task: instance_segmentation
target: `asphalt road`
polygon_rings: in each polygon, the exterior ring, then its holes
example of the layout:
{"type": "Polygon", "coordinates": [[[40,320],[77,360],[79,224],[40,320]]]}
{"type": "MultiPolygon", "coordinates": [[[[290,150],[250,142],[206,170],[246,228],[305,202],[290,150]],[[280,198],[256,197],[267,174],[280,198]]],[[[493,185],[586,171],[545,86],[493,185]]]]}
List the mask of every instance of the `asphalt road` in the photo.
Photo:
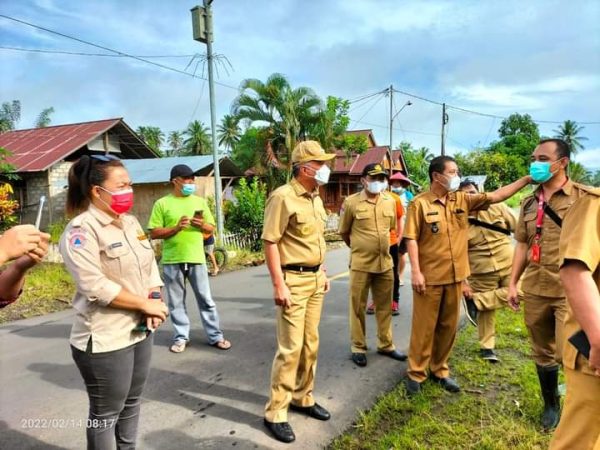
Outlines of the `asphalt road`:
{"type": "MultiPolygon", "coordinates": [[[[183,354],[173,354],[168,351],[172,331],[169,323],[156,332],[151,373],[144,392],[137,448],[148,449],[242,448],[246,449],[291,448],[272,439],[263,426],[263,410],[268,394],[270,369],[275,349],[275,309],[271,295],[271,286],[266,266],[222,274],[210,280],[226,337],[232,341],[234,347],[228,351],[219,351],[207,345],[194,300],[188,298],[188,308],[193,321],[191,344],[183,354]]],[[[71,358],[68,340],[73,312],[66,311],[41,317],[19,321],[0,327],[0,449],[85,449],[85,421],[88,404],[83,382],[71,358]]],[[[321,422],[290,412],[290,420],[298,439],[292,447],[305,449],[322,448],[351,425],[359,411],[371,406],[378,395],[391,389],[405,374],[406,364],[376,354],[375,318],[368,315],[367,328],[369,347],[367,368],[358,368],[350,360],[348,320],[348,249],[329,251],[327,258],[328,274],[335,278],[326,299],[320,327],[321,342],[314,398],[333,413],[331,421],[321,422]]],[[[401,314],[393,319],[395,345],[406,351],[410,330],[411,294],[409,283],[401,289],[401,314]]]]}

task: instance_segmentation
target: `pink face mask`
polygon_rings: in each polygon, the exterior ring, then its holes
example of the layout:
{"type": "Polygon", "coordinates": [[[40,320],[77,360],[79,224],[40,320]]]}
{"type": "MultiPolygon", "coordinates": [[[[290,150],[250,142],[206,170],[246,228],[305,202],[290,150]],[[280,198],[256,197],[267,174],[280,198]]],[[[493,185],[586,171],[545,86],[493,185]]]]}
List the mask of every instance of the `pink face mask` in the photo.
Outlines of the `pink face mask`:
{"type": "Polygon", "coordinates": [[[100,185],[99,187],[103,190],[111,195],[111,202],[108,206],[117,214],[123,214],[128,212],[132,208],[133,204],[133,189],[126,189],[115,192],[114,193],[103,188],[100,185]]]}

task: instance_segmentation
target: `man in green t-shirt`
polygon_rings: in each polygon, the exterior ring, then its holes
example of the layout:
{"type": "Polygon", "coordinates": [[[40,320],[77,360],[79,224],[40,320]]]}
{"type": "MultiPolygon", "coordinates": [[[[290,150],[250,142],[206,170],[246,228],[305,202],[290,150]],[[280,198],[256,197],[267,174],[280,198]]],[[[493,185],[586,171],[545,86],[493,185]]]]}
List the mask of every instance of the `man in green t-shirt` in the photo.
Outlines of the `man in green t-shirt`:
{"type": "Polygon", "coordinates": [[[176,165],[171,169],[170,180],[173,185],[172,193],[157,200],[153,207],[148,225],[152,239],[163,239],[162,259],[165,290],[171,318],[175,332],[170,350],[176,354],[184,351],[189,340],[190,322],[185,306],[186,290],[186,280],[189,281],[199,307],[201,320],[210,344],[221,350],[228,350],[232,344],[225,339],[219,325],[219,316],[210,291],[203,244],[203,234],[214,230],[215,222],[206,200],[193,194],[196,189],[194,172],[188,165],[176,165]]]}

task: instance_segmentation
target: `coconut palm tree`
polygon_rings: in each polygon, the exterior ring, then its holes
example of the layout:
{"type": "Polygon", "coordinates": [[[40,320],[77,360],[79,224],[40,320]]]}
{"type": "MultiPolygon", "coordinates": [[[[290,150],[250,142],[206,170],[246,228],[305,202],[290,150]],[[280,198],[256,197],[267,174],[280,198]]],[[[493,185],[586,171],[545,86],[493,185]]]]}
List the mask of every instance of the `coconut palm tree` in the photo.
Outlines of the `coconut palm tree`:
{"type": "Polygon", "coordinates": [[[55,112],[53,107],[48,107],[50,108],[45,108],[39,115],[36,121],[35,127],[38,128],[42,128],[46,127],[50,125],[51,121],[50,115],[55,112]]]}
{"type": "Polygon", "coordinates": [[[218,144],[222,146],[229,150],[232,150],[234,146],[238,143],[241,137],[241,130],[239,126],[239,120],[236,116],[232,115],[225,115],[223,118],[221,123],[218,127],[218,144]]]}
{"type": "Polygon", "coordinates": [[[292,88],[287,79],[282,74],[274,73],[265,82],[255,79],[245,79],[241,85],[242,92],[234,101],[232,107],[233,114],[239,119],[247,119],[251,125],[265,125],[269,130],[271,146],[265,149],[265,158],[282,167],[288,167],[291,159],[291,153],[298,140],[305,137],[310,126],[317,120],[316,116],[322,106],[320,98],[309,88],[305,87],[292,88]]]}
{"type": "Polygon", "coordinates": [[[164,141],[164,134],[159,127],[149,126],[139,126],[136,131],[136,132],[145,143],[153,150],[157,153],[161,152],[160,148],[164,141]]]}
{"type": "Polygon", "coordinates": [[[584,149],[584,146],[581,141],[585,141],[589,139],[587,137],[579,136],[585,127],[577,125],[577,122],[569,120],[565,120],[554,133],[556,133],[556,137],[561,139],[565,141],[569,146],[572,154],[577,154],[578,151],[584,149]]]}
{"type": "Polygon", "coordinates": [[[586,169],[583,165],[577,162],[570,162],[568,171],[570,180],[578,183],[589,184],[592,180],[592,173],[586,169]]]}
{"type": "Polygon", "coordinates": [[[171,150],[170,155],[178,155],[180,151],[183,144],[183,133],[180,131],[170,131],[168,138],[168,144],[171,150]]]}
{"type": "Polygon", "coordinates": [[[188,124],[187,129],[182,133],[187,137],[183,142],[187,155],[206,155],[211,153],[212,151],[211,135],[208,127],[203,122],[195,120],[188,124]]]}

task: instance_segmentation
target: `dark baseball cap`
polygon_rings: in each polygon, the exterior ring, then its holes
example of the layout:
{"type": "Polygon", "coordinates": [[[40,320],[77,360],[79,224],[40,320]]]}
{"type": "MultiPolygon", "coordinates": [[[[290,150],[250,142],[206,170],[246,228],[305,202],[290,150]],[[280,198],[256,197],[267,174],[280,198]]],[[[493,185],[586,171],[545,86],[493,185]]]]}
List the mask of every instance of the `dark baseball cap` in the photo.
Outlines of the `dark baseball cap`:
{"type": "Polygon", "coordinates": [[[176,165],[171,169],[170,176],[170,180],[172,180],[177,177],[187,178],[194,177],[195,175],[193,170],[188,166],[184,164],[178,164],[180,165],[176,165]]]}
{"type": "Polygon", "coordinates": [[[387,171],[383,168],[381,164],[377,163],[372,163],[374,164],[369,164],[365,166],[362,173],[362,177],[371,176],[384,175],[389,178],[389,175],[387,171]]]}

